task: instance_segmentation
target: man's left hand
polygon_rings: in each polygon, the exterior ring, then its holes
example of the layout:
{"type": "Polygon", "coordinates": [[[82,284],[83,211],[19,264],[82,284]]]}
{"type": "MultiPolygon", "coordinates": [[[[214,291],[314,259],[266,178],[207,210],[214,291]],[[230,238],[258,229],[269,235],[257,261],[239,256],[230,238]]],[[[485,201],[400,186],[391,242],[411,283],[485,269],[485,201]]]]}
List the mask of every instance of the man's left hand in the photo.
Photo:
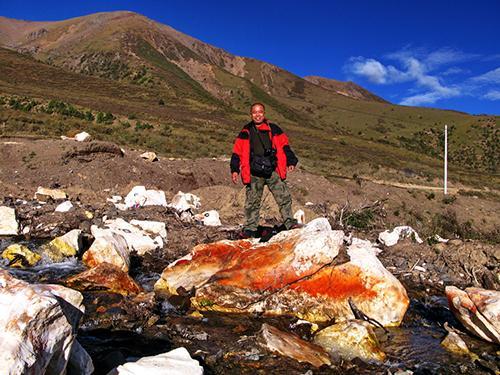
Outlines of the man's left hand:
{"type": "Polygon", "coordinates": [[[290,165],[289,167],[288,165],[288,171],[291,172],[295,170],[295,166],[294,165],[290,165]]]}

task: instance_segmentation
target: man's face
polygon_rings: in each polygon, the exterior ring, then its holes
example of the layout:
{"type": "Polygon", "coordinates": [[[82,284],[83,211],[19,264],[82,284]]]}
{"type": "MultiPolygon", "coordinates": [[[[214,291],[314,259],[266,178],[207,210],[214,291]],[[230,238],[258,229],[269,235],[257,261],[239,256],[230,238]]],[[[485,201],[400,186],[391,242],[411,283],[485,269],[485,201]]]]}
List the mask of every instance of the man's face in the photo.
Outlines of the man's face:
{"type": "Polygon", "coordinates": [[[265,118],[265,112],[264,108],[260,105],[256,105],[251,108],[251,113],[250,111],[251,117],[252,119],[255,124],[259,124],[263,122],[265,118]]]}

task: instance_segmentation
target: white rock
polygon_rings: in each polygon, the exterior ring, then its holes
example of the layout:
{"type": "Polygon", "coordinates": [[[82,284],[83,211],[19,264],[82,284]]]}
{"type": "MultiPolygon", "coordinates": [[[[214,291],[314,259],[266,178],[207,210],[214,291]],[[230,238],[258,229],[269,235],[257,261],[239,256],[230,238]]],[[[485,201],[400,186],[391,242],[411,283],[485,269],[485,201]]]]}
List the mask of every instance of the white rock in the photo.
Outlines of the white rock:
{"type": "Polygon", "coordinates": [[[415,241],[419,243],[423,243],[417,232],[412,228],[408,226],[397,226],[391,231],[387,230],[379,234],[378,239],[380,242],[386,246],[393,246],[398,242],[401,237],[405,238],[409,237],[414,236],[415,241]]]}
{"type": "Polygon", "coordinates": [[[199,197],[193,194],[189,193],[184,193],[180,191],[172,198],[172,203],[167,206],[174,208],[179,213],[190,210],[198,210],[201,206],[201,202],[199,197]]]}
{"type": "Polygon", "coordinates": [[[309,201],[305,203],[306,208],[307,207],[310,206],[314,206],[314,203],[309,201]]]}
{"type": "Polygon", "coordinates": [[[41,247],[45,254],[49,256],[50,259],[56,262],[62,261],[64,257],[65,258],[69,257],[76,256],[81,249],[81,235],[82,231],[78,229],[74,229],[62,236],[55,238],[47,244],[41,247]]]}
{"type": "Polygon", "coordinates": [[[323,365],[330,365],[331,362],[328,354],[320,347],[304,340],[293,334],[281,331],[273,326],[264,323],[260,331],[257,335],[259,344],[268,350],[294,359],[299,362],[307,362],[316,367],[320,367],[323,365]]]}
{"type": "Polygon", "coordinates": [[[135,219],[130,221],[130,224],[140,228],[145,231],[158,235],[165,239],[167,236],[166,226],[165,223],[157,221],[135,220],[135,219]]]}
{"type": "Polygon", "coordinates": [[[118,195],[113,195],[111,198],[107,198],[106,201],[113,203],[117,203],[123,200],[123,197],[122,197],[118,195]]]}
{"type": "Polygon", "coordinates": [[[160,354],[155,356],[144,357],[135,362],[129,362],[114,369],[107,375],[145,375],[143,374],[152,375],[203,375],[203,369],[197,360],[192,359],[187,350],[183,347],[173,350],[167,353],[160,354]]]}
{"type": "Polygon", "coordinates": [[[146,206],[153,206],[157,205],[166,207],[167,205],[164,191],[154,190],[148,190],[143,186],[135,186],[129,193],[125,198],[125,206],[119,204],[115,204],[116,207],[120,209],[136,208],[146,206]]]}
{"type": "Polygon", "coordinates": [[[67,194],[63,191],[59,189],[51,189],[40,187],[39,186],[35,194],[35,199],[42,200],[43,200],[47,197],[50,197],[55,200],[65,199],[67,198],[67,194]]]}
{"type": "Polygon", "coordinates": [[[64,374],[75,339],[74,332],[76,332],[78,323],[84,312],[83,297],[79,292],[59,285],[39,284],[29,284],[13,277],[6,271],[0,269],[0,373],[13,375],[22,374],[64,374]]]}
{"type": "Polygon", "coordinates": [[[74,207],[71,201],[66,201],[60,204],[56,207],[55,212],[67,212],[73,209],[74,207]]]}
{"type": "MultiPolygon", "coordinates": [[[[292,263],[292,267],[297,273],[301,273],[312,267],[313,264],[323,263],[327,259],[333,259],[337,256],[344,237],[344,231],[333,231],[327,218],[316,218],[300,229],[300,241],[298,241],[294,249],[294,259],[292,263]]],[[[288,231],[284,231],[279,233],[271,238],[268,243],[278,243],[288,237],[288,231]]]]}
{"type": "Polygon", "coordinates": [[[405,288],[394,275],[388,271],[378,259],[377,254],[381,251],[368,241],[353,238],[353,243],[348,248],[347,252],[350,257],[350,264],[359,268],[371,291],[375,293],[376,297],[370,298],[353,298],[353,301],[358,308],[368,316],[376,320],[384,326],[393,326],[395,322],[401,321],[408,306],[409,302],[405,288]]]}
{"type": "Polygon", "coordinates": [[[305,224],[305,214],[303,210],[302,209],[298,209],[293,216],[296,221],[297,219],[297,223],[301,224],[305,224]]]}
{"type": "Polygon", "coordinates": [[[89,141],[91,140],[91,136],[89,133],[85,132],[81,132],[77,134],[76,134],[74,138],[76,141],[81,142],[89,141]]]}
{"type": "Polygon", "coordinates": [[[158,160],[157,155],[156,153],[152,152],[144,152],[144,153],[140,155],[140,157],[147,160],[151,162],[158,160]]]}
{"type": "Polygon", "coordinates": [[[19,230],[19,225],[16,219],[15,210],[16,209],[4,206],[0,206],[0,235],[17,235],[19,230]]]}
{"type": "Polygon", "coordinates": [[[431,238],[434,240],[440,243],[446,243],[450,240],[449,239],[445,239],[441,237],[437,234],[436,234],[431,238]]]}
{"type": "Polygon", "coordinates": [[[114,265],[126,272],[128,272],[130,264],[130,253],[125,238],[121,235],[109,229],[101,229],[94,225],[91,228],[91,232],[95,239],[90,248],[84,254],[82,258],[83,262],[90,267],[106,262],[114,265]]]}
{"type": "Polygon", "coordinates": [[[372,360],[381,361],[385,360],[385,354],[380,348],[373,329],[370,324],[364,321],[355,320],[337,323],[318,332],[314,339],[314,343],[321,346],[334,357],[340,357],[344,359],[351,360],[357,357],[366,361],[372,360]]]}
{"type": "Polygon", "coordinates": [[[451,310],[457,318],[468,330],[484,340],[500,344],[500,291],[477,288],[467,288],[463,291],[453,286],[447,286],[445,290],[451,310]]]}
{"type": "Polygon", "coordinates": [[[207,211],[200,214],[194,215],[194,219],[198,221],[203,223],[203,225],[208,226],[221,226],[222,224],[220,220],[219,213],[215,210],[209,210],[211,211],[207,211]]]}
{"type": "Polygon", "coordinates": [[[142,222],[142,225],[157,229],[159,236],[152,238],[143,230],[138,226],[133,225],[120,218],[112,220],[106,220],[104,224],[108,228],[115,233],[121,235],[126,241],[129,251],[136,251],[139,255],[143,255],[147,252],[163,247],[163,241],[160,232],[166,236],[166,230],[161,227],[161,223],[156,224],[151,222],[147,223],[142,222]]]}

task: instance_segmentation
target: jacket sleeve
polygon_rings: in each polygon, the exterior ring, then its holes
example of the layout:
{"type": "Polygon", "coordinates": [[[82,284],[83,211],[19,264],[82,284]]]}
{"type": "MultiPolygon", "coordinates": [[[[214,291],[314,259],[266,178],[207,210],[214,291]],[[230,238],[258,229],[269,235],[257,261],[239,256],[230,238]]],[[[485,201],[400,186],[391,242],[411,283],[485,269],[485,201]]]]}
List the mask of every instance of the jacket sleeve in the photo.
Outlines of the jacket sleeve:
{"type": "Polygon", "coordinates": [[[240,173],[240,164],[243,153],[244,140],[249,140],[249,133],[242,130],[238,135],[234,143],[232,156],[231,158],[230,165],[231,173],[236,172],[236,173],[240,173]]]}
{"type": "Polygon", "coordinates": [[[272,123],[273,136],[277,137],[276,141],[277,147],[281,147],[286,155],[286,161],[287,166],[294,166],[298,163],[298,159],[292,150],[289,144],[288,137],[278,125],[272,123]]]}

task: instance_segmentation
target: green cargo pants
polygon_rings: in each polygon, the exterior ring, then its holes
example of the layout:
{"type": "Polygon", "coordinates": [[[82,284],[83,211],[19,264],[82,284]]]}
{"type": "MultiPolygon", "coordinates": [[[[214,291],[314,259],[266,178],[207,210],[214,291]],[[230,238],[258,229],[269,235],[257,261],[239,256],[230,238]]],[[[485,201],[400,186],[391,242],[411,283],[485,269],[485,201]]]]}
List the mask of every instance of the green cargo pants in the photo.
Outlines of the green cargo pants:
{"type": "Polygon", "coordinates": [[[270,178],[251,176],[251,183],[246,186],[246,191],[245,212],[246,222],[244,228],[245,230],[256,231],[259,223],[261,203],[264,187],[266,184],[273,195],[273,196],[279,208],[285,227],[288,229],[297,222],[292,215],[292,199],[286,182],[282,180],[276,172],[273,172],[270,178]]]}

